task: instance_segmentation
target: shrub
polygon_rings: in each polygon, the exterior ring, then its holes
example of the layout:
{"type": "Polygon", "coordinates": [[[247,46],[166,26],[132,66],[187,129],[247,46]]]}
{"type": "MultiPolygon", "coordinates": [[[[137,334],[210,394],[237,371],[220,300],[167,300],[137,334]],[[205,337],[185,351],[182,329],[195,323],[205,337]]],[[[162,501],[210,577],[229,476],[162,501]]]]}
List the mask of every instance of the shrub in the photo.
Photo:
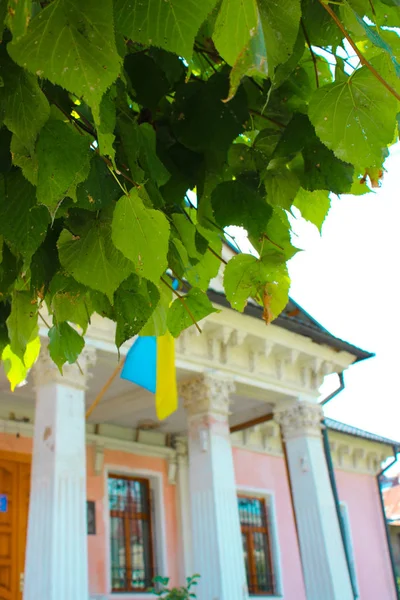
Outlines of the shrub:
{"type": "Polygon", "coordinates": [[[200,575],[196,574],[191,577],[188,577],[186,581],[186,586],[170,589],[168,586],[170,579],[159,576],[155,577],[153,581],[160,589],[153,588],[151,591],[155,595],[160,597],[164,600],[188,600],[196,597],[196,593],[193,593],[192,588],[198,584],[200,575]]]}

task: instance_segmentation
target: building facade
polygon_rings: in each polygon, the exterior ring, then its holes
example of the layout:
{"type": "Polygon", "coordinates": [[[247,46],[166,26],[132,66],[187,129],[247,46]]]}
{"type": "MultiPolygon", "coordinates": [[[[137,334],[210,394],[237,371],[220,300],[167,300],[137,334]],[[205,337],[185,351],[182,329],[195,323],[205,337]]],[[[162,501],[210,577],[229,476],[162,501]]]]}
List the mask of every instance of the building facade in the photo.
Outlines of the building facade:
{"type": "Polygon", "coordinates": [[[11,396],[4,380],[0,386],[0,600],[43,600],[146,599],[154,575],[169,576],[173,585],[181,585],[186,577],[198,572],[201,576],[197,591],[199,600],[245,600],[250,597],[291,600],[393,600],[397,598],[376,477],[384,461],[392,455],[392,442],[323,418],[318,389],[326,375],[341,372],[370,355],[330,335],[294,303],[267,329],[256,307],[251,304],[243,315],[228,309],[217,285],[209,295],[221,311],[203,321],[201,336],[189,329],[178,339],[176,359],[180,401],[178,411],[162,423],[156,422],[153,395],[118,378],[85,423],[85,413],[117,365],[112,322],[95,317],[86,335],[87,345],[77,365],[66,366],[62,377],[47,355],[45,337],[41,354],[26,383],[11,396]]]}

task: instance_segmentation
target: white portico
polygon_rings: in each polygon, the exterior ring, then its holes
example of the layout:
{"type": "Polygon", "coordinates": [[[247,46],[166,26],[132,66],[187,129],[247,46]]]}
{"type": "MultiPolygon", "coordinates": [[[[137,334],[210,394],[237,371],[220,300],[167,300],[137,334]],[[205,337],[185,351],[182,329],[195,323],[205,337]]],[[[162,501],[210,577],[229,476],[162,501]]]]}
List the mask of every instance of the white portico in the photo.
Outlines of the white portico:
{"type": "MultiPolygon", "coordinates": [[[[180,579],[199,570],[202,576],[198,591],[198,600],[245,600],[248,594],[233,461],[230,428],[274,415],[281,426],[286,446],[299,540],[308,600],[351,600],[351,586],[321,439],[318,389],[326,374],[341,372],[362,355],[360,351],[320,331],[304,319],[300,324],[287,317],[281,323],[267,327],[254,311],[241,315],[220,305],[221,312],[210,316],[202,324],[202,335],[192,328],[183,333],[176,344],[176,361],[180,392],[180,404],[177,412],[164,422],[156,423],[153,396],[126,381],[116,380],[86,424],[86,445],[93,450],[96,472],[103,473],[103,456],[108,448],[165,457],[168,461],[168,480],[176,484],[180,579]]],[[[83,374],[74,366],[66,368],[63,378],[51,364],[44,350],[34,368],[36,393],[31,380],[12,397],[3,388],[0,415],[4,429],[30,432],[34,421],[34,447],[24,592],[24,600],[88,600],[85,474],[86,455],[84,410],[90,405],[116,365],[113,323],[95,316],[87,334],[87,351],[79,361],[83,374]],[[21,416],[31,422],[18,425],[21,416]]],[[[167,568],[168,558],[160,543],[161,556],[156,565],[158,570],[167,568]]],[[[276,584],[274,597],[281,596],[281,586],[276,584]]],[[[123,355],[129,347],[128,343],[122,350],[123,355]]],[[[44,344],[47,331],[42,330],[44,344]]]]}

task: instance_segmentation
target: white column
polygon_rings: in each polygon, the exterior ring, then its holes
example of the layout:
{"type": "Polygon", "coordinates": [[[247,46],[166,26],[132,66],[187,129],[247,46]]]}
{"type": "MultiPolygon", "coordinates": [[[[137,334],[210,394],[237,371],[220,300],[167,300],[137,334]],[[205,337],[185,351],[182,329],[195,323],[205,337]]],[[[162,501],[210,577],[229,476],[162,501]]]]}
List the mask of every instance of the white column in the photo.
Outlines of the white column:
{"type": "Polygon", "coordinates": [[[36,392],[36,403],[33,456],[25,571],[24,600],[88,600],[87,526],[86,521],[86,460],[85,437],[85,389],[87,368],[94,362],[94,354],[85,349],[79,360],[83,375],[76,365],[66,365],[62,376],[44,348],[34,369],[36,392]]]}
{"type": "Polygon", "coordinates": [[[177,456],[177,507],[179,535],[179,553],[181,558],[180,571],[180,579],[183,584],[186,578],[192,576],[194,573],[192,565],[192,537],[191,526],[190,503],[189,480],[189,469],[187,439],[182,438],[176,438],[175,445],[177,456]]]}
{"type": "Polygon", "coordinates": [[[322,408],[318,405],[301,402],[288,409],[275,413],[275,420],[280,424],[285,442],[295,511],[306,590],[308,600],[354,600],[351,582],[333,494],[330,481],[322,440],[321,430],[322,408]]]}
{"type": "Polygon", "coordinates": [[[190,491],[193,558],[193,570],[202,576],[197,591],[199,600],[243,600],[248,598],[233,461],[228,422],[229,397],[234,388],[232,383],[205,374],[181,385],[181,392],[184,398],[188,414],[189,481],[190,491]]]}

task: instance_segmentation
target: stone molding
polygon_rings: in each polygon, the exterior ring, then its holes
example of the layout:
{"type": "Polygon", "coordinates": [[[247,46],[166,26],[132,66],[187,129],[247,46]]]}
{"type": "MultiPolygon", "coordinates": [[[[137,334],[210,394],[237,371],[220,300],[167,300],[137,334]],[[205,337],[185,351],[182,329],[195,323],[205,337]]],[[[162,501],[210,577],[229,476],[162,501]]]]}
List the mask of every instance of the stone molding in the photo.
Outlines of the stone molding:
{"type": "Polygon", "coordinates": [[[320,405],[311,403],[301,402],[285,410],[279,411],[274,414],[274,420],[280,425],[284,439],[286,440],[302,436],[320,436],[322,427],[321,422],[323,418],[323,411],[320,405]]]}
{"type": "Polygon", "coordinates": [[[184,400],[184,405],[190,417],[207,414],[211,414],[220,415],[226,417],[229,415],[229,410],[230,398],[235,389],[235,385],[232,380],[223,379],[207,374],[203,374],[182,382],[179,386],[179,392],[184,400]]]}

